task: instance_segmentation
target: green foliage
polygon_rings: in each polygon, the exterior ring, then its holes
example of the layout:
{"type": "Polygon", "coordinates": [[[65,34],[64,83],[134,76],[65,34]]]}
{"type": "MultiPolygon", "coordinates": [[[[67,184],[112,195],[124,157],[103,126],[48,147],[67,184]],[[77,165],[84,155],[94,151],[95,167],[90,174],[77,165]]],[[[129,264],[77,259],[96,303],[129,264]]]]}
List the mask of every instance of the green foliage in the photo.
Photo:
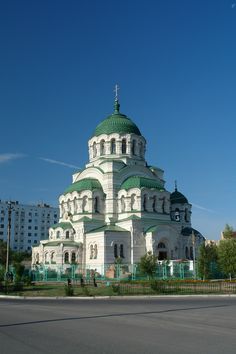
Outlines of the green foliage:
{"type": "Polygon", "coordinates": [[[234,236],[234,231],[233,227],[229,226],[231,225],[226,224],[225,227],[224,231],[223,232],[224,239],[232,239],[234,236]]]}
{"type": "Polygon", "coordinates": [[[73,296],[74,294],[74,290],[72,286],[70,285],[65,285],[65,295],[68,296],[73,296]]]}
{"type": "Polygon", "coordinates": [[[224,273],[229,275],[229,277],[236,276],[236,239],[225,239],[227,240],[222,240],[219,245],[218,250],[219,263],[221,268],[224,273]]]}
{"type": "Polygon", "coordinates": [[[153,276],[155,275],[157,266],[157,256],[153,255],[150,251],[144,255],[140,260],[139,266],[141,273],[145,274],[149,279],[154,277],[153,276]]]}
{"type": "Polygon", "coordinates": [[[4,268],[0,266],[0,282],[4,280],[5,274],[5,269],[4,268]]]}
{"type": "Polygon", "coordinates": [[[213,243],[211,243],[206,245],[202,244],[199,249],[198,264],[198,275],[203,279],[209,279],[214,278],[214,274],[213,270],[214,268],[212,265],[217,263],[218,256],[217,251],[217,246],[213,243]]]}
{"type": "Polygon", "coordinates": [[[120,284],[112,284],[112,289],[115,294],[119,295],[120,293],[120,284]]]}

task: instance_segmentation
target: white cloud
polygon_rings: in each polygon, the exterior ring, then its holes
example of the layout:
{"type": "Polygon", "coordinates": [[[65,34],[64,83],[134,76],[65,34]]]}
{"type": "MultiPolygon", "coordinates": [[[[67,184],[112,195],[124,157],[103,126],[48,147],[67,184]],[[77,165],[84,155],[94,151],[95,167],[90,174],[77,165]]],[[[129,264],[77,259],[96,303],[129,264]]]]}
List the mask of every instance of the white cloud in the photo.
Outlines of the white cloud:
{"type": "Polygon", "coordinates": [[[25,157],[26,156],[25,154],[17,153],[6,153],[4,154],[0,154],[0,163],[3,163],[13,160],[25,157]]]}
{"type": "Polygon", "coordinates": [[[207,212],[212,213],[216,213],[214,210],[206,208],[202,206],[192,203],[191,203],[193,207],[207,212]]]}
{"type": "Polygon", "coordinates": [[[236,3],[234,3],[231,5],[232,9],[236,6],[236,3]]]}
{"type": "Polygon", "coordinates": [[[47,158],[40,157],[40,159],[44,161],[52,164],[56,164],[67,167],[75,169],[80,169],[80,167],[74,165],[59,161],[47,158]]]}

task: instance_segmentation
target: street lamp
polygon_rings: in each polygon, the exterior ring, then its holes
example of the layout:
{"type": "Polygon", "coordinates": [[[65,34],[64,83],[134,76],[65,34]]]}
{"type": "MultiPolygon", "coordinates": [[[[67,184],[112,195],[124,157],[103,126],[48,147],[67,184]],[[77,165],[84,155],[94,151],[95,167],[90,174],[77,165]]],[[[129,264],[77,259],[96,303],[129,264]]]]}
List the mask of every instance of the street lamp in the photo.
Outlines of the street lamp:
{"type": "Polygon", "coordinates": [[[7,238],[7,246],[6,263],[6,271],[5,269],[6,278],[8,277],[9,269],[9,260],[10,246],[11,228],[11,216],[13,208],[12,202],[10,200],[8,203],[7,201],[8,218],[7,238]]]}

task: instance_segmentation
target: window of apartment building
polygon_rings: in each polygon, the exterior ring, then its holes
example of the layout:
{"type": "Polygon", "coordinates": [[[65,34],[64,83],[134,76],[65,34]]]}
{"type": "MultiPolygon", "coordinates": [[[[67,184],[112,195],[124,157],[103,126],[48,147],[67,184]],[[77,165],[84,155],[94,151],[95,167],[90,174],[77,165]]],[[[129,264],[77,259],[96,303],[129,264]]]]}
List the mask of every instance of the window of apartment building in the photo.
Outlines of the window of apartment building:
{"type": "Polygon", "coordinates": [[[31,216],[32,216],[32,212],[29,212],[28,215],[31,216]]]}
{"type": "Polygon", "coordinates": [[[34,233],[34,236],[37,237],[39,235],[36,233],[34,233]]]}
{"type": "Polygon", "coordinates": [[[37,230],[38,230],[38,226],[35,226],[34,229],[37,230]]]}
{"type": "Polygon", "coordinates": [[[3,231],[0,231],[0,235],[3,235],[4,234],[3,231]]]}
{"type": "Polygon", "coordinates": [[[30,226],[28,226],[28,230],[31,230],[33,228],[30,226]]]}
{"type": "Polygon", "coordinates": [[[32,219],[28,219],[28,222],[31,223],[32,221],[32,219]]]}
{"type": "Polygon", "coordinates": [[[4,210],[1,210],[1,214],[4,215],[5,215],[5,214],[4,210]]]}
{"type": "Polygon", "coordinates": [[[1,217],[0,220],[2,222],[4,222],[4,217],[1,217]]]}
{"type": "Polygon", "coordinates": [[[35,213],[34,216],[37,217],[38,215],[38,213],[35,213]]]}
{"type": "Polygon", "coordinates": [[[34,240],[34,244],[37,244],[37,240],[34,240]]]}
{"type": "Polygon", "coordinates": [[[30,233],[28,233],[29,238],[31,236],[33,235],[30,233]]]}
{"type": "Polygon", "coordinates": [[[54,218],[57,218],[57,214],[54,214],[54,218]]]}
{"type": "Polygon", "coordinates": [[[28,240],[28,243],[31,243],[31,240],[28,240]]]}

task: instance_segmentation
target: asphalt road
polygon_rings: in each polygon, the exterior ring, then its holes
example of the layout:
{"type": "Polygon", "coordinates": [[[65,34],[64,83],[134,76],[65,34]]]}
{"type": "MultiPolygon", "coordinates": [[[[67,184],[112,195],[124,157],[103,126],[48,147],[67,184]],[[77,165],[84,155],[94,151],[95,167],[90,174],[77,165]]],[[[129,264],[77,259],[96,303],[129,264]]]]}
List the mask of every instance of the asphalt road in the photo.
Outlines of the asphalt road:
{"type": "Polygon", "coordinates": [[[12,300],[0,299],[0,354],[37,353],[63,354],[76,353],[110,353],[154,353],[189,354],[193,353],[220,354],[236,354],[236,297],[187,297],[182,298],[135,299],[81,300],[12,300]]]}

